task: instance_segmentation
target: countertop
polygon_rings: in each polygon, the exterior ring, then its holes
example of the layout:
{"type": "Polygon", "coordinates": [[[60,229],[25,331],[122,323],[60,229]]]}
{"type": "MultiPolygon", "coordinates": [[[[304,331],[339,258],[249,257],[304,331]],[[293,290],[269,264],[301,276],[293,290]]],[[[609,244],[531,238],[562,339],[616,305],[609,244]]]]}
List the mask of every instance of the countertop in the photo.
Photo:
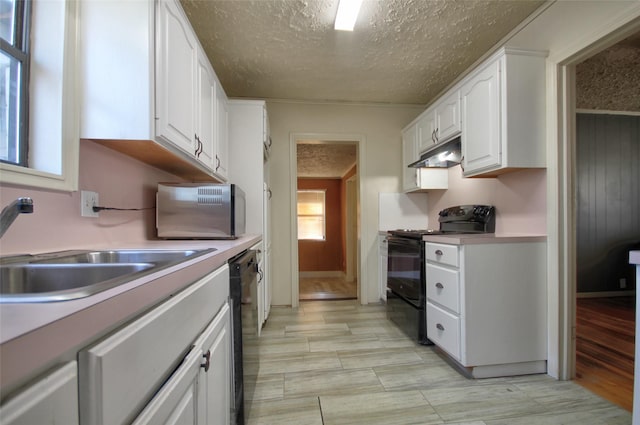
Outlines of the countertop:
{"type": "Polygon", "coordinates": [[[514,234],[453,234],[451,235],[431,235],[423,236],[423,241],[429,242],[459,245],[481,244],[504,243],[538,242],[545,242],[547,239],[546,235],[514,234]]]}
{"type": "Polygon", "coordinates": [[[260,235],[246,235],[234,240],[158,240],[132,245],[110,246],[74,246],[73,249],[199,249],[217,248],[215,251],[133,280],[122,285],[85,298],[61,302],[0,304],[0,392],[4,395],[29,379],[58,364],[75,359],[77,351],[112,331],[134,317],[154,306],[223,265],[232,257],[262,240],[260,235]]]}

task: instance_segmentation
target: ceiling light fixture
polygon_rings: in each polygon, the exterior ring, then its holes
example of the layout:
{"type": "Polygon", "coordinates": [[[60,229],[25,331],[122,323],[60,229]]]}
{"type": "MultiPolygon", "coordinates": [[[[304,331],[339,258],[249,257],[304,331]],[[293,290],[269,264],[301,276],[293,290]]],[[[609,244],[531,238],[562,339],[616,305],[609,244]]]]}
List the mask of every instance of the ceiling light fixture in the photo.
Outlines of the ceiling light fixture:
{"type": "Polygon", "coordinates": [[[356,20],[361,6],[362,0],[339,0],[338,10],[335,21],[335,30],[349,31],[353,31],[356,20]]]}

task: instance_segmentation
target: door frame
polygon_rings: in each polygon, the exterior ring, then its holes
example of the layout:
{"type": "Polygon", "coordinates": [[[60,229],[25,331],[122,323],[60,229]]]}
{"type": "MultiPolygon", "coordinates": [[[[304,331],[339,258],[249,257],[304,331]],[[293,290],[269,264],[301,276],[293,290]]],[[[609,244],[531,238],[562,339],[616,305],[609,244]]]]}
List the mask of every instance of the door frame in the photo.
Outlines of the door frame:
{"type": "MultiPolygon", "coordinates": [[[[323,133],[290,133],[290,212],[291,219],[290,226],[291,242],[290,240],[291,254],[290,262],[291,266],[291,306],[296,309],[299,305],[299,278],[297,216],[297,143],[306,141],[321,142],[336,144],[343,143],[356,145],[357,153],[357,203],[361,205],[363,190],[363,177],[365,173],[365,165],[366,137],[361,134],[323,133]]],[[[357,261],[358,267],[357,274],[360,284],[358,288],[358,299],[361,304],[367,304],[366,260],[362,254],[362,239],[358,238],[357,261]]],[[[366,222],[367,214],[362,215],[358,210],[357,219],[360,229],[369,229],[366,222]]]]}
{"type": "MultiPolygon", "coordinates": [[[[358,277],[357,271],[358,231],[357,227],[358,223],[357,215],[358,211],[357,174],[346,180],[346,189],[345,200],[346,198],[345,214],[346,218],[345,223],[345,237],[346,259],[345,263],[346,267],[346,281],[351,282],[358,277]]],[[[356,284],[359,285],[359,280],[356,284]]]]}
{"type": "Polygon", "coordinates": [[[577,251],[576,226],[576,125],[575,66],[583,61],[640,30],[640,20],[632,14],[625,15],[594,29],[569,48],[554,54],[548,58],[547,65],[548,122],[547,165],[547,178],[548,288],[548,352],[548,374],[559,379],[568,380],[575,377],[575,365],[576,349],[575,345],[576,315],[576,255],[577,251]]]}

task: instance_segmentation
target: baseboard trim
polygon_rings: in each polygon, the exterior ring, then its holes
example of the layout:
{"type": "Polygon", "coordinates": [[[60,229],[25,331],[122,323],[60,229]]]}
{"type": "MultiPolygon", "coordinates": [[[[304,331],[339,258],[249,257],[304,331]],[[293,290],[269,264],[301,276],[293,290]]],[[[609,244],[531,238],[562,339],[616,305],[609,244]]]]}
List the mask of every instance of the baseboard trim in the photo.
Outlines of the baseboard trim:
{"type": "Polygon", "coordinates": [[[299,278],[319,278],[330,277],[345,278],[345,272],[341,271],[307,271],[303,272],[299,272],[299,278]]]}
{"type": "Polygon", "coordinates": [[[577,298],[591,298],[612,297],[633,296],[637,295],[635,290],[626,290],[622,291],[613,291],[591,292],[577,292],[577,298]]]}

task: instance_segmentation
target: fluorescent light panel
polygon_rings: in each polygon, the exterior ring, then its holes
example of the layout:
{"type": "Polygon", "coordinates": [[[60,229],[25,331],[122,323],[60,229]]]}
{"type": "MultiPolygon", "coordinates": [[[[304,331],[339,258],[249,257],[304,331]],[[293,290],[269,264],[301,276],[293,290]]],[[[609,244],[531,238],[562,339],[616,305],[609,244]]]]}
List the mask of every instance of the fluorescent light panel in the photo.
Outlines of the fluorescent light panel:
{"type": "Polygon", "coordinates": [[[353,31],[356,20],[361,6],[362,0],[339,0],[338,10],[335,22],[335,30],[353,31]]]}

